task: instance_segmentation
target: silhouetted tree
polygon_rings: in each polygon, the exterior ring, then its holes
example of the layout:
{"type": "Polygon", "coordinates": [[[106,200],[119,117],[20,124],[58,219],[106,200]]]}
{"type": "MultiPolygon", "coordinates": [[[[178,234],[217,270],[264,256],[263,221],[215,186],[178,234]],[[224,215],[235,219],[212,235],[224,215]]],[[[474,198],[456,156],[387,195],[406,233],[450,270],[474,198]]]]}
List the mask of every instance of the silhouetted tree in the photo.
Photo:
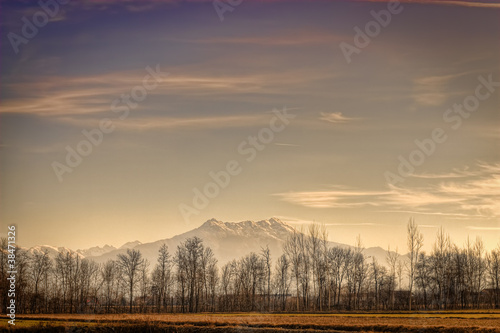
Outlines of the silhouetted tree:
{"type": "Polygon", "coordinates": [[[139,279],[139,270],[144,261],[141,252],[137,250],[131,249],[127,249],[127,254],[118,254],[118,264],[121,269],[125,282],[128,287],[129,297],[129,312],[132,314],[133,310],[134,290],[139,279]]]}

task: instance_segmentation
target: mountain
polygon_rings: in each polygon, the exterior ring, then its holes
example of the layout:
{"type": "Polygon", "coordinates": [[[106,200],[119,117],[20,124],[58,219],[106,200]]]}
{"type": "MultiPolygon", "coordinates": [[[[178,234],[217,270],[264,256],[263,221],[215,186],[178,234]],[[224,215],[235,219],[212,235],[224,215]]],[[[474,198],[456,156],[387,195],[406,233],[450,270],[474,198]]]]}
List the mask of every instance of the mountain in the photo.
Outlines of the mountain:
{"type": "MultiPolygon", "coordinates": [[[[129,249],[139,250],[142,254],[152,265],[156,264],[159,249],[163,244],[167,245],[170,252],[173,256],[178,246],[187,239],[195,236],[202,239],[204,245],[210,247],[218,260],[220,266],[234,259],[238,259],[252,252],[260,253],[262,248],[269,246],[274,263],[283,252],[282,248],[285,241],[296,229],[276,218],[260,221],[224,222],[214,219],[209,220],[199,227],[174,237],[144,244],[139,241],[128,242],[118,248],[109,245],[92,247],[88,249],[74,251],[65,247],[39,246],[28,249],[32,253],[38,251],[48,250],[50,258],[55,258],[59,252],[72,252],[77,254],[81,257],[89,258],[99,263],[103,263],[110,259],[116,260],[118,254],[124,254],[129,249]]],[[[379,264],[386,265],[386,259],[387,251],[379,247],[365,248],[363,252],[369,264],[375,258],[379,264]]],[[[346,248],[354,248],[349,245],[339,243],[329,242],[330,247],[336,246],[346,248]]],[[[400,256],[403,260],[407,256],[400,256]]]]}
{"type": "MultiPolygon", "coordinates": [[[[187,232],[173,237],[169,239],[165,239],[150,243],[140,244],[135,245],[133,248],[140,251],[151,263],[155,263],[156,261],[159,248],[164,244],[168,246],[170,254],[173,254],[181,243],[187,239],[195,236],[201,238],[205,246],[211,247],[217,259],[222,264],[245,255],[253,251],[260,252],[262,247],[269,246],[272,255],[281,254],[283,243],[294,230],[294,228],[276,218],[261,221],[225,222],[214,219],[209,220],[199,227],[187,232]]],[[[104,262],[110,259],[115,259],[118,254],[127,252],[123,247],[98,256],[92,256],[88,257],[98,262],[104,262]]]]}
{"type": "MultiPolygon", "coordinates": [[[[116,259],[117,255],[125,253],[127,248],[132,248],[141,252],[145,258],[149,260],[153,266],[156,262],[159,248],[164,244],[168,245],[169,253],[174,254],[178,246],[188,238],[195,237],[202,238],[204,245],[212,249],[221,266],[233,259],[237,259],[252,252],[259,253],[263,247],[269,246],[274,262],[283,252],[282,246],[291,233],[296,229],[276,218],[266,220],[259,221],[225,222],[214,219],[209,220],[199,227],[185,233],[169,238],[150,243],[130,242],[117,249],[98,255],[91,255],[87,257],[99,262],[104,262],[110,259],[116,259]]],[[[364,249],[364,254],[370,263],[374,257],[380,264],[385,265],[387,251],[378,246],[364,249]]],[[[333,242],[329,242],[329,246],[338,246],[346,248],[354,248],[349,245],[333,242]]]]}
{"type": "Polygon", "coordinates": [[[128,242],[121,246],[119,249],[123,250],[124,249],[132,249],[136,247],[137,246],[142,244],[141,242],[136,240],[137,241],[129,242],[128,242]]]}
{"type": "Polygon", "coordinates": [[[40,246],[35,246],[28,249],[24,249],[29,253],[32,254],[37,253],[41,253],[45,251],[49,254],[48,255],[51,259],[55,259],[59,253],[63,253],[64,254],[69,252],[77,255],[81,258],[82,258],[86,257],[84,255],[78,252],[65,247],[56,247],[47,245],[44,245],[40,246]]]}
{"type": "Polygon", "coordinates": [[[113,246],[111,246],[106,244],[102,247],[97,246],[82,250],[77,250],[76,252],[84,256],[84,257],[99,256],[117,249],[113,246]]]}

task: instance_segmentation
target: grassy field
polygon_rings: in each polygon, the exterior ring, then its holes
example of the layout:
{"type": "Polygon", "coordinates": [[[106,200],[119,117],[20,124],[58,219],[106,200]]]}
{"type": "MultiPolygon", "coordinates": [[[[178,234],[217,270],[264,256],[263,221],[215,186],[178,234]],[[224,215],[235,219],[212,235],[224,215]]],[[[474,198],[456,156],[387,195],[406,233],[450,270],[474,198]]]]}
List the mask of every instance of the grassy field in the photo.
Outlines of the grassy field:
{"type": "Polygon", "coordinates": [[[472,311],[452,312],[400,313],[344,313],[322,314],[266,314],[252,313],[196,314],[126,315],[20,315],[16,320],[16,326],[8,325],[4,316],[0,322],[0,332],[35,332],[39,331],[52,332],[271,332],[275,331],[286,332],[447,332],[500,332],[500,311],[472,311]]]}

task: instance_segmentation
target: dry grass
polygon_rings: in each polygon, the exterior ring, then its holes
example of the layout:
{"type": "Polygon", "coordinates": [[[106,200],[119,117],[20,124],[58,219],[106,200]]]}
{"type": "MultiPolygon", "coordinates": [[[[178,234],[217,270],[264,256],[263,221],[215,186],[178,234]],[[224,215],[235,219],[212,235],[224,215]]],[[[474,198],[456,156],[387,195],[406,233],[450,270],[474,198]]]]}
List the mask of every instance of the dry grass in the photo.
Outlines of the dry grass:
{"type": "MultiPolygon", "coordinates": [[[[20,315],[16,321],[16,332],[28,331],[32,332],[41,330],[48,331],[81,331],[102,332],[106,331],[123,332],[159,331],[172,332],[267,332],[272,331],[297,332],[306,330],[310,332],[344,332],[348,331],[369,332],[476,332],[500,332],[500,311],[465,311],[462,312],[394,313],[344,313],[322,314],[260,314],[256,313],[186,314],[163,314],[145,315],[141,314],[101,315],[20,315]]],[[[2,319],[0,323],[0,331],[8,331],[7,321],[2,319]]]]}

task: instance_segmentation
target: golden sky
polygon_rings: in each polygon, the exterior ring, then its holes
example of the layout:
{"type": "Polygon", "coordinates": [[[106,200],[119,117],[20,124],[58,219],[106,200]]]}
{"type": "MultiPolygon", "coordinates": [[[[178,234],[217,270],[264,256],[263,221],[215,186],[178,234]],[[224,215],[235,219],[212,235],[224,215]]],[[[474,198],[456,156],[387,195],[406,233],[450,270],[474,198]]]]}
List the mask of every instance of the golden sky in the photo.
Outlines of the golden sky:
{"type": "Polygon", "coordinates": [[[130,240],[153,241],[193,229],[212,217],[225,221],[258,220],[275,216],[296,226],[314,221],[326,224],[332,241],[352,244],[359,233],[365,245],[405,249],[405,225],[412,216],[424,231],[426,250],[432,246],[437,229],[442,225],[459,246],[468,238],[481,236],[487,248],[494,248],[500,240],[500,144],[499,1],[403,1],[399,5],[385,1],[244,1],[221,14],[211,1],[76,1],[59,5],[57,12],[29,38],[23,38],[24,20],[43,19],[39,4],[28,2],[2,3],[1,96],[1,156],[0,183],[2,226],[17,224],[19,245],[28,246],[46,244],[79,248],[108,244],[118,246],[130,240]],[[196,194],[233,160],[241,170],[200,209],[195,207],[196,194]],[[251,143],[284,108],[294,117],[266,143],[251,143]],[[67,162],[69,151],[89,148],[80,142],[90,139],[83,133],[95,133],[91,151],[72,167],[67,162]],[[358,31],[365,32],[370,23],[380,27],[361,47],[356,41],[358,31]],[[398,168],[412,159],[411,172],[402,176],[398,168]],[[400,9],[387,20],[381,13],[396,5],[400,9]],[[346,46],[358,49],[346,58],[346,46]],[[388,24],[378,24],[373,13],[388,24]],[[182,207],[190,207],[189,219],[182,207]]]}

